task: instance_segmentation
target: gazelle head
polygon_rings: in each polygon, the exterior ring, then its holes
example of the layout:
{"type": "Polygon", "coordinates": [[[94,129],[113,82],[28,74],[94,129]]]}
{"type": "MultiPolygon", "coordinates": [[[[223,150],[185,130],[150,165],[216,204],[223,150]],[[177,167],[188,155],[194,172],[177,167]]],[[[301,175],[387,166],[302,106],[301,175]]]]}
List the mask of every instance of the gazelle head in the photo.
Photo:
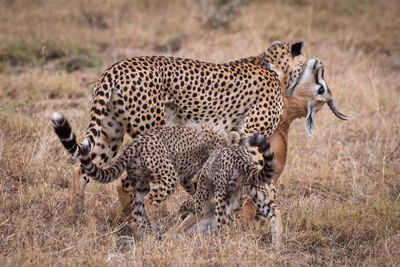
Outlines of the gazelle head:
{"type": "Polygon", "coordinates": [[[306,131],[311,137],[313,133],[314,121],[314,117],[316,112],[320,110],[325,103],[329,106],[334,115],[340,119],[347,120],[347,116],[343,114],[337,109],[335,105],[332,97],[332,93],[324,79],[324,69],[322,61],[318,59],[312,59],[308,61],[305,69],[294,88],[292,92],[286,92],[289,94],[288,97],[295,96],[306,101],[307,108],[306,123],[306,131]]]}

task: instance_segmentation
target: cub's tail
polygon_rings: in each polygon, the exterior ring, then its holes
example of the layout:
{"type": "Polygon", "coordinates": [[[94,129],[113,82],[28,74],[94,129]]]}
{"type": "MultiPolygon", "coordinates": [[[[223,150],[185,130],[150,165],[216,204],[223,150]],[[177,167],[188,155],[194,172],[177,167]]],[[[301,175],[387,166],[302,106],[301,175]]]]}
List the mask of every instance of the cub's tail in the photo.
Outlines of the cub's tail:
{"type": "Polygon", "coordinates": [[[272,149],[269,141],[268,138],[261,134],[254,133],[256,134],[254,134],[248,138],[247,143],[248,148],[252,147],[256,147],[258,148],[258,152],[262,154],[263,160],[263,167],[259,173],[259,178],[261,182],[266,183],[270,183],[274,177],[276,162],[274,155],[274,153],[272,149]]]}
{"type": "Polygon", "coordinates": [[[129,150],[130,148],[123,153],[112,165],[106,168],[99,167],[92,162],[90,155],[90,144],[87,138],[84,139],[79,150],[79,160],[81,164],[83,171],[88,177],[101,183],[109,183],[117,179],[121,176],[123,172],[126,168],[126,166],[130,159],[128,156],[129,150]]]}

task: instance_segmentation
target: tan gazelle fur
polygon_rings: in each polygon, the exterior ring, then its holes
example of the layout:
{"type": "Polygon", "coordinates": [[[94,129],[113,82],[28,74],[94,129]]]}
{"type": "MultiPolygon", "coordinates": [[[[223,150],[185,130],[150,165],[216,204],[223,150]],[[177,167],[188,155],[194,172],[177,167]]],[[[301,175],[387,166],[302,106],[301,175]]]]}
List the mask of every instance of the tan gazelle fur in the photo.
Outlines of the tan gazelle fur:
{"type": "MultiPolygon", "coordinates": [[[[286,163],[288,146],[288,141],[290,125],[297,118],[307,117],[306,121],[312,119],[307,116],[310,112],[312,113],[308,116],[320,110],[325,103],[331,103],[330,108],[333,105],[332,94],[324,79],[323,75],[324,69],[321,61],[317,59],[310,59],[308,63],[303,75],[291,96],[287,97],[286,102],[285,100],[286,107],[277,128],[270,137],[270,143],[273,149],[276,161],[276,165],[274,181],[277,182],[282,173],[286,163]],[[323,94],[319,94],[318,91],[321,86],[324,90],[323,94]],[[309,106],[311,102],[314,110],[310,111],[309,106]]],[[[332,112],[341,119],[346,119],[345,116],[336,110],[332,112]],[[340,116],[336,115],[335,111],[342,115],[340,116]]],[[[312,128],[309,133],[312,136],[312,128]]]]}

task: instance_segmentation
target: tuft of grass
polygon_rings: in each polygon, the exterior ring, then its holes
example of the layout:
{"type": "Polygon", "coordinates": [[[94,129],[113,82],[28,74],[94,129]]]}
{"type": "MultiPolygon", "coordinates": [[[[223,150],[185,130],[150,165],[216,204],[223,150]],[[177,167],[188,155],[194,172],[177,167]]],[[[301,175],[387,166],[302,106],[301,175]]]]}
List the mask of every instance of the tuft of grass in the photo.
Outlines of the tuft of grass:
{"type": "MultiPolygon", "coordinates": [[[[3,42],[0,46],[0,62],[5,62],[12,65],[35,64],[43,63],[54,60],[66,57],[70,57],[82,55],[88,57],[90,56],[90,52],[89,48],[80,45],[76,43],[68,42],[54,41],[50,42],[28,41],[24,39],[11,39],[3,42]]],[[[81,61],[90,66],[95,66],[94,61],[86,58],[81,61]]]]}
{"type": "Polygon", "coordinates": [[[13,65],[17,65],[19,63],[36,63],[41,56],[41,47],[36,44],[31,44],[23,40],[16,40],[14,41],[9,41],[2,44],[0,52],[0,61],[4,61],[8,62],[13,65]]]}
{"type": "Polygon", "coordinates": [[[89,58],[77,57],[76,57],[69,60],[65,63],[65,70],[69,73],[80,70],[85,67],[88,68],[94,68],[97,66],[95,61],[89,58]]]}

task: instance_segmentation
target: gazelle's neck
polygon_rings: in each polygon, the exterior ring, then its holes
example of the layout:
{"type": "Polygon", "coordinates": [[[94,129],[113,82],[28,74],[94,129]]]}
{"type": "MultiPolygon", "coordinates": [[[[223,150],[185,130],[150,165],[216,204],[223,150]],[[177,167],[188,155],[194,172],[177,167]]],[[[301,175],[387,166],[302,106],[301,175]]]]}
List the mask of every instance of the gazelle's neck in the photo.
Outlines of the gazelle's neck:
{"type": "Polygon", "coordinates": [[[287,115],[287,120],[289,124],[294,120],[298,118],[305,117],[307,114],[307,106],[308,98],[304,96],[293,95],[288,98],[287,99],[288,104],[287,115]]]}

